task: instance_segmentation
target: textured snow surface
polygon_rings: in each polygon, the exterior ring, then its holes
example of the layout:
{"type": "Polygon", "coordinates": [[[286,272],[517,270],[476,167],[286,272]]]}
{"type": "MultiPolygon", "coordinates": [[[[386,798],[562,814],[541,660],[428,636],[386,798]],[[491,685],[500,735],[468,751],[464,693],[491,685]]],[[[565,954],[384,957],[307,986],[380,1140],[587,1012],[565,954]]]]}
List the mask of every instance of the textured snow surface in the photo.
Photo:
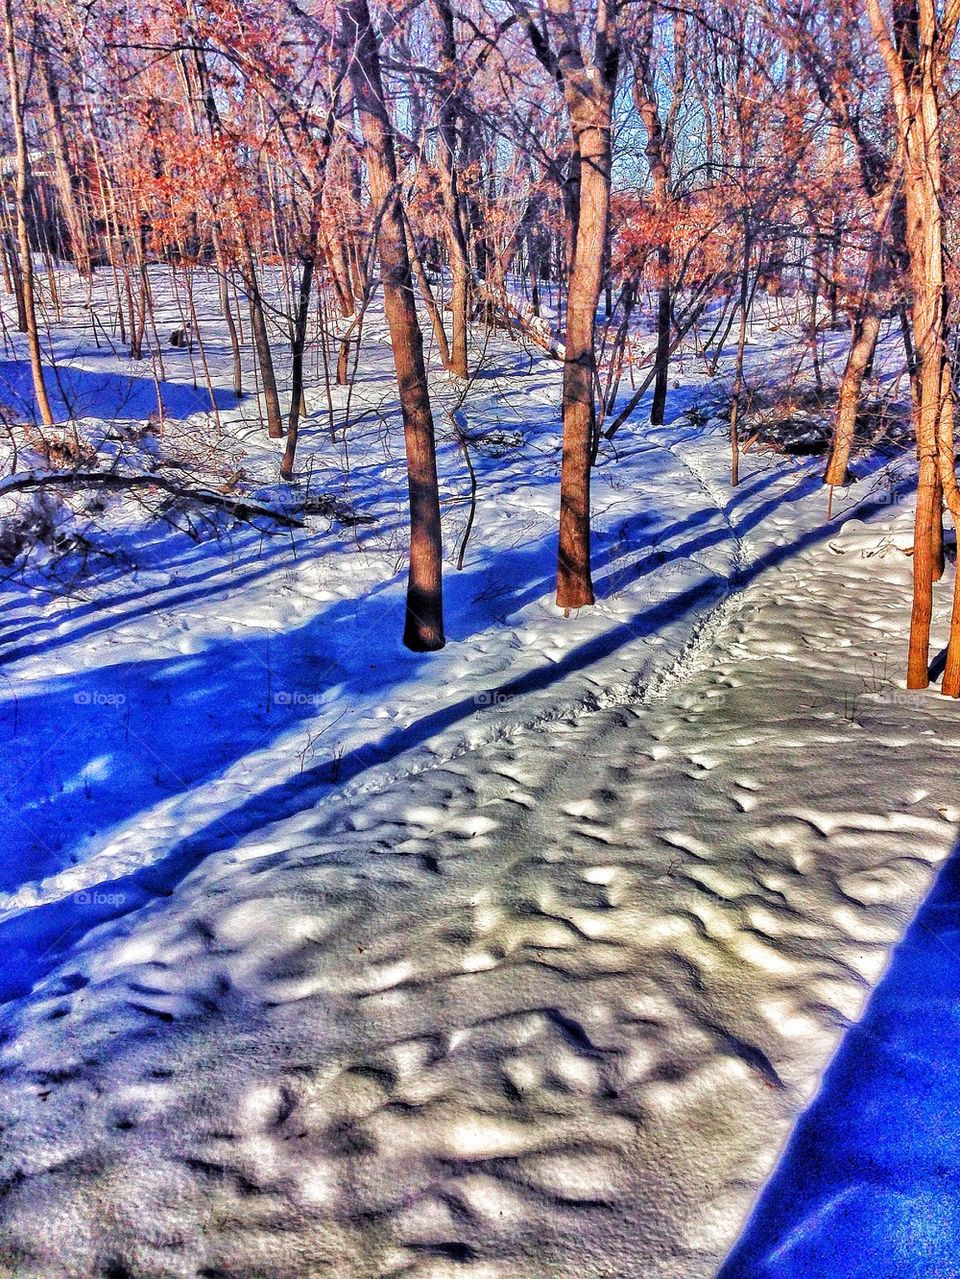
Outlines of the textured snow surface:
{"type": "Polygon", "coordinates": [[[957,945],[960,868],[953,857],[901,943],[862,1021],[847,1034],[825,1077],[816,1102],[801,1119],[782,1162],[721,1279],[798,1279],[821,1274],[843,1279],[950,1279],[960,1273],[957,1257],[957,1065],[960,1048],[957,1025],[960,978],[957,945]]]}
{"type": "MultiPolygon", "coordinates": [[[[515,403],[481,387],[466,414],[525,432],[522,454],[481,462],[481,507],[464,574],[448,573],[449,647],[428,659],[401,650],[402,575],[384,571],[402,544],[402,467],[378,429],[354,434],[353,498],[378,514],[370,530],[315,529],[267,542],[253,529],[201,545],[175,538],[140,547],[131,514],[132,576],[92,582],[82,600],[16,596],[4,616],[22,644],[4,668],[3,1014],[0,1053],[0,1273],[38,1279],[213,1277],[379,1279],[708,1279],[728,1254],[847,1026],[856,1019],[956,837],[960,708],[899,687],[909,602],[910,511],[861,483],[863,506],[828,524],[816,461],[745,458],[743,486],[730,494],[720,427],[639,428],[596,477],[598,607],[565,621],[550,604],[557,471],[556,366],[503,348],[515,403]]],[[[389,351],[373,337],[364,402],[389,400],[389,351]]],[[[321,489],[336,480],[320,412],[305,434],[321,489]]],[[[445,494],[464,491],[453,445],[440,450],[445,494]]],[[[857,1165],[839,1188],[871,1200],[857,1165]]],[[[754,1264],[782,1248],[776,1224],[754,1264]]],[[[769,1268],[735,1274],[841,1273],[769,1268]]],[[[702,394],[694,377],[675,408],[702,394]]]]}

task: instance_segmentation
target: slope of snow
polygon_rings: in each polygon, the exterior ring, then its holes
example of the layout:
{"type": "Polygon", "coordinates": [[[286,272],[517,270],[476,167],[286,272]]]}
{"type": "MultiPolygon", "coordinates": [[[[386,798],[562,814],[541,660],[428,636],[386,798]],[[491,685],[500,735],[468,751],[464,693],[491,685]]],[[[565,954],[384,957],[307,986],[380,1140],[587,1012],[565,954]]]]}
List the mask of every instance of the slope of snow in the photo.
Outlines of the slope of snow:
{"type": "MultiPolygon", "coordinates": [[[[467,421],[522,432],[518,451],[480,458],[481,503],[463,574],[447,573],[448,649],[422,658],[401,649],[403,485],[389,385],[389,351],[372,328],[351,413],[369,418],[329,445],[322,404],[304,431],[313,484],[377,517],[355,530],[317,521],[301,534],[271,536],[249,525],[199,542],[155,528],[121,505],[130,567],[88,581],[66,601],[11,586],[3,696],[5,847],[0,927],[5,956],[0,1133],[0,1256],[17,1279],[394,1277],[691,1279],[716,1272],[847,1025],[855,1019],[955,837],[957,811],[946,804],[960,751],[960,709],[899,687],[909,598],[909,515],[876,458],[842,518],[828,525],[816,462],[747,457],[742,487],[730,494],[721,425],[636,431],[596,473],[598,607],[565,621],[550,603],[557,474],[557,367],[501,344],[464,407],[467,421]]],[[[270,493],[277,456],[243,427],[245,405],[224,414],[247,471],[270,493]]],[[[440,448],[450,554],[454,554],[464,468],[449,434],[440,448]]],[[[709,395],[692,375],[675,409],[709,395]]],[[[454,403],[455,389],[438,380],[438,402],[454,403]]]]}
{"type": "Polygon", "coordinates": [[[958,1037],[956,1011],[960,995],[956,941],[958,900],[958,860],[953,856],[899,947],[863,1018],[845,1038],[824,1079],[815,1103],[801,1120],[776,1175],[761,1200],[748,1229],[721,1273],[723,1279],[796,1279],[827,1273],[838,1279],[924,1279],[957,1275],[957,1149],[956,1129],[958,1037]]]}

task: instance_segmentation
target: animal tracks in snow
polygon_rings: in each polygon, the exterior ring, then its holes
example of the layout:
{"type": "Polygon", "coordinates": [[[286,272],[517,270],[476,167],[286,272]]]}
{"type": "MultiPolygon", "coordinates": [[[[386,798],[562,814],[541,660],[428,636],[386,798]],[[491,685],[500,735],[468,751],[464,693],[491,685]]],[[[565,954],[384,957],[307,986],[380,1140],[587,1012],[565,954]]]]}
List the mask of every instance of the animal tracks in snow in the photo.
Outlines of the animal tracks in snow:
{"type": "MultiPolygon", "coordinates": [[[[125,1273],[160,1279],[188,1276],[367,1279],[609,1279],[613,1257],[618,1279],[708,1279],[724,1255],[845,1026],[855,1016],[954,834],[936,807],[956,769],[957,709],[945,706],[937,754],[900,700],[874,700],[859,719],[842,702],[863,684],[857,610],[900,617],[906,577],[870,578],[861,558],[814,545],[749,580],[742,572],[776,545],[783,528],[737,533],[737,508],[714,510],[735,589],[713,582],[713,605],[674,656],[576,714],[579,682],[562,715],[526,720],[522,697],[497,735],[386,772],[212,852],[171,896],[92,932],[51,980],[15,1011],[1,1055],[0,1169],[6,1184],[0,1245],[46,1279],[125,1273]]],[[[701,439],[695,455],[708,494],[718,465],[701,439]]],[[[896,645],[875,629],[869,644],[896,659],[896,645]]]]}

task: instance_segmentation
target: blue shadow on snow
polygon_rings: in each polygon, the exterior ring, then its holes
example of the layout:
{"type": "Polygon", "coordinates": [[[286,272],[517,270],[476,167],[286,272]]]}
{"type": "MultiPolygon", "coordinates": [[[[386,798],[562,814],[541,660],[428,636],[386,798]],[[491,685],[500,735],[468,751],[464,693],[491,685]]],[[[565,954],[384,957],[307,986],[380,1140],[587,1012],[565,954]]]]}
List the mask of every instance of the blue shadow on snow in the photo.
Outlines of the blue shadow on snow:
{"type": "MultiPolygon", "coordinates": [[[[157,387],[149,372],[130,374],[85,369],[66,363],[58,363],[55,368],[45,367],[45,382],[55,419],[61,421],[83,417],[110,419],[145,419],[158,411],[157,387]]],[[[0,399],[36,422],[39,416],[28,362],[19,360],[0,360],[0,399]]],[[[163,380],[160,384],[166,414],[172,418],[182,418],[198,412],[210,412],[211,400],[208,388],[163,380]]],[[[235,408],[238,402],[234,392],[214,387],[214,397],[217,408],[225,410],[235,408]]]]}
{"type": "MultiPolygon", "coordinates": [[[[22,726],[31,732],[21,751],[23,787],[35,787],[46,741],[52,751],[66,715],[77,718],[89,753],[87,768],[24,811],[26,828],[37,833],[27,857],[23,828],[9,829],[8,869],[0,883],[9,888],[55,869],[61,850],[47,847],[42,832],[45,809],[57,808],[59,826],[73,822],[81,839],[83,818],[95,796],[98,833],[157,801],[156,790],[147,785],[151,771],[184,791],[218,774],[252,750],[265,748],[297,720],[316,714],[315,704],[294,702],[277,709],[276,691],[301,689],[333,698],[340,691],[348,698],[367,673],[354,672],[348,654],[369,635],[398,635],[403,595],[387,585],[360,600],[339,601],[300,628],[281,636],[223,640],[178,658],[124,663],[69,677],[43,692],[7,704],[5,727],[16,739],[22,726]],[[148,729],[134,719],[134,742],[124,738],[138,704],[151,709],[148,729]],[[116,759],[102,760],[99,753],[107,742],[116,743],[116,759]],[[94,701],[120,693],[123,700],[114,704],[94,701]],[[190,716],[191,732],[183,732],[184,716],[190,716]],[[100,722],[84,717],[96,709],[100,722]],[[159,709],[155,692],[165,690],[159,709]]],[[[167,896],[202,860],[270,823],[292,817],[372,767],[394,759],[475,714],[478,703],[474,694],[439,708],[343,756],[334,770],[328,759],[246,800],[173,846],[158,862],[96,885],[98,901],[78,903],[69,898],[21,912],[0,923],[0,950],[6,959],[0,979],[0,1003],[25,995],[63,960],[71,947],[94,927],[167,896]]],[[[724,592],[726,583],[704,571],[700,581],[569,651],[559,662],[545,662],[497,691],[514,698],[546,689],[706,605],[724,592]]],[[[553,534],[532,546],[497,558],[499,574],[525,595],[533,578],[549,576],[553,534]]],[[[832,534],[832,524],[812,529],[791,544],[775,547],[732,579],[731,589],[742,589],[761,573],[832,534]]],[[[478,619],[467,572],[454,577],[450,635],[466,634],[478,619]]],[[[375,677],[382,689],[408,676],[410,667],[431,661],[390,642],[375,677]]],[[[16,786],[3,796],[8,813],[24,806],[16,786]]],[[[883,508],[880,503],[861,508],[861,516],[883,508]]]]}
{"type": "Polygon", "coordinates": [[[958,1279],[960,1275],[960,852],[957,846],[898,947],[861,1020],[847,1031],[811,1106],[801,1115],[780,1162],[717,1279],[958,1279]]]}

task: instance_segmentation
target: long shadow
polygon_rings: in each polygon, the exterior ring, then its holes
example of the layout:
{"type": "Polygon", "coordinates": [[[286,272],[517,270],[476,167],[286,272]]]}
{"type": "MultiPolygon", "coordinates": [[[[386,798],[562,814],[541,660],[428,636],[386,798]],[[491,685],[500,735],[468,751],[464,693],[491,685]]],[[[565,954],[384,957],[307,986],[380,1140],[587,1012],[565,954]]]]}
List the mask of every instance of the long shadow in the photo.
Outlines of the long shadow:
{"type": "MultiPolygon", "coordinates": [[[[730,525],[717,523],[722,517],[718,510],[702,509],[673,524],[652,529],[658,543],[669,542],[684,532],[706,524],[714,526],[698,536],[666,550],[633,545],[628,557],[610,573],[594,581],[598,594],[605,594],[622,588],[629,580],[660,570],[680,560],[690,559],[702,552],[734,538],[741,538],[784,504],[808,498],[823,488],[819,468],[805,472],[785,473],[778,471],[767,473],[733,491],[725,509],[730,525]],[[788,492],[768,499],[736,518],[733,514],[735,508],[778,481],[788,478],[795,473],[795,482],[788,492]],[[647,551],[640,558],[632,559],[638,549],[647,551]]],[[[844,511],[842,519],[850,519],[886,506],[887,502],[866,498],[844,511]]],[[[606,552],[602,547],[592,562],[603,565],[611,561],[615,550],[627,541],[620,528],[606,552]]],[[[861,479],[867,479],[888,460],[878,456],[861,466],[861,479]]],[[[639,513],[629,521],[628,527],[635,530],[656,517],[639,513]]],[[[825,527],[825,536],[834,533],[843,520],[837,518],[825,527]]]]}
{"type": "MultiPolygon", "coordinates": [[[[45,380],[55,418],[60,421],[87,416],[108,419],[147,418],[158,410],[156,383],[151,376],[138,373],[125,374],[108,370],[94,371],[66,363],[58,363],[54,374],[48,373],[45,380]]],[[[0,397],[22,412],[38,421],[39,415],[28,362],[24,360],[0,360],[0,397]]],[[[206,387],[163,380],[160,384],[165,412],[172,418],[182,418],[198,412],[211,411],[211,396],[206,387]]],[[[239,401],[232,391],[214,387],[214,400],[218,409],[228,410],[236,407],[239,401]]],[[[89,352],[85,357],[88,361],[97,358],[89,352]]]]}
{"type": "MultiPolygon", "coordinates": [[[[185,658],[108,668],[112,688],[142,699],[142,683],[167,685],[169,714],[151,725],[159,765],[171,772],[183,771],[177,782],[192,785],[221,771],[225,746],[229,760],[241,758],[256,735],[263,747],[293,723],[291,718],[270,720],[269,693],[285,681],[287,690],[327,688],[343,670],[332,636],[349,651],[372,635],[396,635],[400,603],[399,593],[382,591],[363,601],[347,601],[279,640],[243,644],[240,662],[230,647],[238,641],[221,642],[185,658]],[[199,760],[193,758],[194,742],[207,734],[211,741],[199,760]],[[266,695],[259,718],[250,714],[251,700],[266,695]],[[182,731],[185,713],[195,725],[189,735],[182,731]]],[[[0,983],[0,1002],[24,995],[60,962],[71,946],[99,922],[123,916],[156,898],[170,895],[178,883],[206,858],[267,824],[293,816],[375,765],[391,761],[475,714],[478,702],[471,694],[342,757],[334,779],[329,764],[311,768],[252,797],[182,841],[152,866],[97,884],[97,898],[79,903],[66,900],[26,911],[0,923],[0,949],[8,959],[0,983]]],[[[560,661],[542,666],[497,690],[505,697],[517,697],[546,689],[698,609],[728,589],[726,582],[706,573],[700,582],[574,648],[560,661]]],[[[17,713],[27,725],[41,718],[57,728],[77,693],[94,692],[104,673],[95,671],[18,706],[17,713]]],[[[141,810],[146,795],[130,782],[129,769],[122,767],[95,778],[99,823],[141,810]]],[[[763,572],[832,534],[832,527],[811,529],[791,545],[773,548],[733,579],[731,589],[741,590],[763,572]]],[[[376,671],[377,687],[408,677],[411,665],[428,660],[397,647],[390,655],[391,669],[376,671]]],[[[114,720],[103,740],[121,740],[127,702],[103,708],[114,720]]],[[[81,784],[66,796],[51,797],[79,815],[88,799],[81,784]]],[[[315,713],[315,706],[293,703],[282,708],[294,717],[315,713]]],[[[535,551],[542,561],[545,544],[552,550],[552,536],[535,551]]],[[[25,758],[23,767],[36,770],[35,760],[25,758]]]]}
{"type": "Polygon", "coordinates": [[[779,1164],[717,1279],[956,1279],[960,1271],[960,848],[958,844],[898,947],[861,1020],[848,1030],[812,1104],[800,1118],[779,1164]]]}
{"type": "MultiPolygon", "coordinates": [[[[386,693],[424,660],[389,642],[371,666],[355,660],[372,635],[397,635],[403,598],[394,583],[386,583],[360,600],[344,600],[323,610],[303,626],[277,637],[220,641],[180,658],[120,663],[45,684],[43,690],[7,702],[3,721],[23,755],[22,777],[3,798],[9,816],[7,856],[0,858],[0,891],[60,869],[69,849],[82,848],[94,811],[99,834],[172,796],[209,781],[258,748],[268,748],[300,720],[316,715],[317,701],[341,697],[345,704],[374,688],[386,693]],[[73,777],[63,778],[54,766],[63,735],[90,744],[73,777]]],[[[0,979],[0,1000],[25,992],[60,959],[72,943],[102,919],[113,918],[167,893],[207,855],[267,822],[292,815],[327,792],[334,782],[325,764],[253,798],[178,845],[152,867],[98,886],[99,903],[66,901],[29,911],[0,925],[0,939],[15,948],[11,975],[0,979]]],[[[482,554],[472,569],[448,579],[448,634],[459,640],[546,593],[553,573],[554,534],[510,550],[482,554]]],[[[544,666],[498,691],[514,698],[546,688],[710,601],[723,587],[705,571],[703,581],[575,649],[559,663],[544,666]]],[[[392,759],[474,714],[477,702],[471,695],[342,758],[336,771],[339,786],[375,765],[392,759]]],[[[141,590],[87,606],[62,635],[33,642],[16,656],[37,655],[151,611],[146,602],[117,616],[116,606],[140,603],[148,593],[141,590]]],[[[79,377],[79,387],[99,395],[98,412],[107,416],[135,415],[131,394],[155,395],[152,379],[131,391],[131,377],[91,374],[65,366],[62,372],[79,377]],[[108,415],[102,405],[110,393],[124,399],[108,415]]],[[[220,566],[164,593],[163,608],[168,611],[225,588],[220,566]]],[[[699,512],[661,528],[654,515],[636,517],[661,545],[717,515],[699,512]]],[[[612,563],[637,552],[621,531],[598,537],[597,563],[612,563]]],[[[687,557],[730,535],[724,526],[662,553],[661,564],[687,557]]],[[[229,577],[231,592],[272,570],[246,559],[243,578],[229,577]]],[[[803,489],[770,501],[743,518],[750,526],[803,489]]],[[[742,501],[780,477],[774,472],[745,487],[736,499],[742,501]]],[[[193,410],[175,397],[186,388],[166,385],[176,417],[193,410]]],[[[141,406],[147,413],[156,405],[152,397],[141,406]]]]}
{"type": "MultiPolygon", "coordinates": [[[[127,875],[98,883],[95,891],[25,911],[0,924],[0,950],[6,958],[0,980],[0,1004],[24,995],[44,976],[53,970],[76,941],[98,924],[127,914],[159,898],[170,896],[177,884],[208,856],[227,847],[264,825],[291,817],[379,763],[388,762],[477,713],[477,697],[471,695],[427,715],[405,729],[394,729],[379,741],[352,751],[337,763],[335,780],[330,764],[316,766],[247,800],[225,816],[216,818],[195,835],[182,841],[158,862],[127,875]]],[[[701,585],[576,648],[557,664],[542,667],[498,689],[500,696],[513,698],[546,688],[573,672],[610,655],[625,644],[652,633],[723,591],[722,582],[701,585]]],[[[106,800],[98,793],[98,816],[106,800]]],[[[181,724],[179,707],[172,728],[181,724]]]]}
{"type": "MultiPolygon", "coordinates": [[[[404,606],[402,582],[396,577],[360,595],[322,606],[302,624],[278,634],[258,632],[214,639],[195,652],[185,631],[183,655],[114,662],[108,649],[100,655],[103,664],[62,676],[36,674],[26,689],[12,683],[0,703],[0,734],[5,762],[0,800],[0,893],[63,869],[98,837],[158,802],[209,781],[258,748],[265,749],[304,719],[330,720],[326,708],[370,707],[371,695],[382,698],[432,659],[408,652],[399,641],[404,606]]],[[[493,624],[503,599],[483,596],[494,569],[508,583],[539,582],[538,595],[546,589],[552,566],[552,534],[515,549],[498,551],[493,564],[484,560],[454,578],[447,593],[448,634],[454,642],[493,624]]],[[[204,579],[164,600],[167,611],[211,594],[211,583],[204,579]]],[[[269,564],[230,579],[231,588],[271,571],[269,564]]],[[[70,631],[75,640],[99,626],[96,616],[70,631]]],[[[143,603],[118,619],[124,622],[148,609],[143,603]]],[[[53,646],[50,640],[37,642],[36,653],[53,646]]],[[[349,758],[340,775],[350,776],[349,758]]]]}
{"type": "MultiPolygon", "coordinates": [[[[595,574],[615,562],[618,566],[610,574],[596,578],[598,594],[618,592],[633,579],[675,561],[692,557],[729,537],[729,532],[715,527],[700,538],[667,551],[657,549],[635,560],[637,549],[665,543],[684,532],[721,518],[712,510],[699,510],[669,525],[660,524],[657,511],[639,510],[608,529],[596,532],[593,559],[595,574]]],[[[48,653],[61,646],[129,622],[151,610],[146,607],[117,612],[122,605],[155,598],[155,587],[90,601],[44,619],[31,619],[29,626],[11,626],[0,633],[0,646],[21,645],[0,655],[0,665],[31,656],[48,653]],[[60,634],[38,638],[37,634],[56,630],[60,634]]],[[[194,602],[200,596],[199,583],[209,583],[204,595],[208,600],[220,591],[252,583],[270,569],[254,566],[253,559],[266,562],[270,557],[258,548],[255,558],[249,556],[230,567],[250,568],[244,579],[227,580],[221,564],[190,576],[179,591],[175,583],[164,593],[163,608],[171,609],[194,602]]],[[[547,590],[546,573],[500,593],[508,611],[517,611],[547,590]]],[[[727,509],[728,518],[735,507],[783,477],[783,471],[774,468],[749,479],[731,494],[727,509]]],[[[156,541],[160,552],[154,562],[139,564],[140,568],[163,569],[180,568],[182,540],[168,536],[156,541]]],[[[734,527],[738,535],[792,495],[773,501],[734,527]]],[[[460,577],[448,577],[448,592],[460,590],[460,577]]],[[[877,457],[863,472],[863,479],[885,460],[877,457]]],[[[301,543],[298,556],[320,554],[301,543]]],[[[808,486],[794,496],[801,496],[817,486],[810,476],[808,486]]],[[[551,473],[541,483],[555,486],[555,476],[551,473]]],[[[498,463],[487,459],[487,468],[494,470],[498,463]]],[[[386,527],[380,522],[377,530],[382,536],[386,527]]],[[[676,408],[675,417],[685,410],[676,408]]]]}
{"type": "MultiPolygon", "coordinates": [[[[0,631],[0,666],[33,656],[48,655],[60,647],[128,623],[152,611],[157,603],[156,586],[98,597],[49,617],[25,624],[18,621],[0,631]]],[[[550,555],[539,540],[495,557],[482,547],[471,546],[467,572],[446,575],[445,592],[450,614],[449,636],[454,640],[472,632],[457,606],[460,598],[476,592],[477,570],[502,578],[502,590],[496,586],[496,595],[511,613],[547,592],[553,563],[550,555]]],[[[290,541],[283,536],[272,538],[273,549],[262,549],[260,534],[252,531],[237,538],[242,543],[258,539],[256,552],[235,560],[227,567],[222,561],[199,571],[192,571],[183,581],[163,590],[160,606],[169,612],[203,598],[208,601],[226,590],[233,592],[263,577],[278,563],[290,541]],[[242,577],[233,576],[237,569],[245,570],[242,577]]],[[[194,546],[178,535],[168,535],[142,553],[132,546],[140,571],[180,571],[184,561],[196,559],[194,546]]],[[[609,556],[627,554],[627,542],[618,534],[597,533],[598,564],[609,556]]],[[[300,537],[296,555],[300,561],[321,556],[327,547],[321,539],[300,537]]],[[[390,522],[379,519],[374,530],[381,540],[391,531],[390,522]]],[[[496,470],[497,459],[478,461],[478,470],[496,470]]],[[[539,481],[539,486],[555,486],[556,478],[552,473],[539,481]]],[[[649,514],[640,517],[647,524],[655,517],[649,514]]],[[[369,469],[377,473],[384,464],[378,463],[369,469]]]]}
{"type": "MultiPolygon", "coordinates": [[[[18,630],[10,629],[0,633],[0,667],[39,654],[49,655],[55,649],[112,628],[125,625],[160,608],[171,611],[201,600],[207,601],[251,584],[274,571],[279,563],[290,551],[290,541],[280,534],[263,543],[254,532],[244,538],[249,553],[228,560],[218,559],[212,565],[202,552],[184,562],[170,545],[164,552],[165,566],[182,565],[186,568],[202,565],[206,567],[162,588],[154,584],[108,597],[101,596],[46,619],[33,619],[18,630]],[[62,627],[61,635],[37,639],[33,638],[37,630],[54,630],[62,627]],[[139,605],[121,611],[125,605],[139,605]]],[[[301,562],[319,557],[327,547],[311,548],[300,543],[296,558],[301,562]]],[[[155,571],[159,563],[140,563],[139,571],[155,571]]],[[[179,540],[172,534],[169,541],[176,545],[179,540]]],[[[186,549],[195,550],[192,543],[186,549]]]]}
{"type": "MultiPolygon", "coordinates": [[[[718,511],[703,508],[674,523],[661,523],[656,510],[648,509],[629,514],[611,528],[595,532],[592,560],[598,597],[621,591],[631,581],[728,540],[732,534],[726,526],[717,527],[718,511]],[[699,537],[666,550],[657,549],[689,530],[712,523],[715,527],[699,537]],[[617,564],[609,574],[595,576],[602,569],[617,564]]],[[[0,666],[29,657],[53,652],[57,648],[145,616],[157,606],[157,588],[153,585],[109,597],[99,597],[46,619],[33,619],[27,624],[0,630],[0,666]],[[36,638],[37,631],[61,630],[61,635],[36,638]],[[144,601],[143,606],[118,612],[119,607],[144,601]]],[[[279,536],[264,542],[256,532],[239,536],[240,544],[256,542],[256,550],[225,564],[221,561],[163,589],[161,607],[175,609],[255,582],[271,572],[289,548],[289,541],[279,536]],[[242,577],[235,577],[237,570],[246,570],[242,577]]],[[[549,567],[529,581],[503,573],[503,586],[497,593],[503,610],[514,613],[549,590],[549,567]]],[[[798,486],[786,495],[772,499],[731,524],[734,535],[742,536],[781,504],[811,495],[820,486],[817,474],[798,478],[798,486]]],[[[169,569],[182,566],[181,550],[185,547],[194,559],[195,545],[172,535],[157,540],[158,555],[137,565],[142,570],[169,569]]],[[[781,471],[766,472],[734,490],[727,511],[785,477],[781,471]]],[[[298,560],[320,557],[326,548],[302,539],[297,548],[298,560]]],[[[449,575],[445,591],[451,600],[463,590],[464,575],[449,575]]],[[[884,464],[881,457],[863,468],[863,480],[884,464]]],[[[844,513],[846,519],[858,513],[856,507],[844,513]]]]}

